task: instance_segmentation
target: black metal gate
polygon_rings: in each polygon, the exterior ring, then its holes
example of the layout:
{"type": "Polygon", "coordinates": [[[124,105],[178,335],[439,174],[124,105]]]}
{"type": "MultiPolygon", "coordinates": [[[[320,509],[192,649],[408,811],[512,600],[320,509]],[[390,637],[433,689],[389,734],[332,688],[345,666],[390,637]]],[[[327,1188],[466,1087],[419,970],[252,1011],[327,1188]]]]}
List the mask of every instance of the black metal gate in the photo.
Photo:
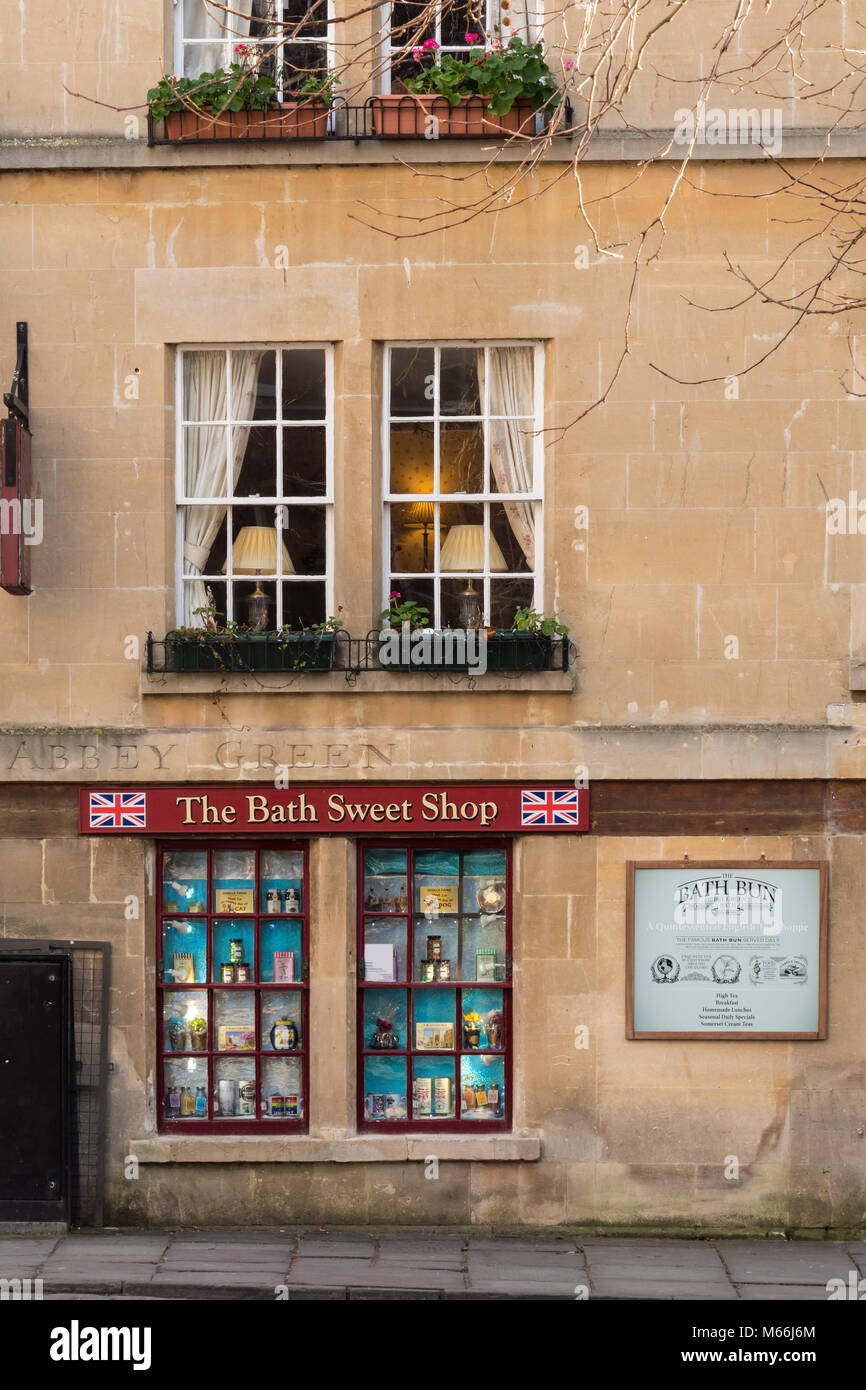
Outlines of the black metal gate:
{"type": "Polygon", "coordinates": [[[71,971],[69,957],[60,954],[0,953],[0,1181],[0,1218],[9,1221],[68,1221],[72,1189],[72,1115],[73,1075],[71,971]]]}
{"type": "MultiPolygon", "coordinates": [[[[0,1220],[70,1220],[75,1226],[102,1226],[104,1193],[108,1060],[108,1029],[110,945],[106,942],[8,939],[0,943],[0,971],[9,962],[63,960],[68,971],[69,1027],[67,1044],[69,1056],[69,1186],[65,1215],[45,1217],[14,1214],[7,1200],[5,1164],[11,1163],[5,1152],[10,1137],[12,1117],[0,1098],[0,1220]]],[[[0,1001],[0,1038],[5,1040],[14,1030],[8,1019],[4,996],[0,1001]]],[[[0,1093],[14,1095],[3,1074],[7,1069],[4,1059],[12,1056],[12,1051],[0,1051],[0,1093]]],[[[59,1121],[50,1120],[59,1130],[59,1121]]]]}

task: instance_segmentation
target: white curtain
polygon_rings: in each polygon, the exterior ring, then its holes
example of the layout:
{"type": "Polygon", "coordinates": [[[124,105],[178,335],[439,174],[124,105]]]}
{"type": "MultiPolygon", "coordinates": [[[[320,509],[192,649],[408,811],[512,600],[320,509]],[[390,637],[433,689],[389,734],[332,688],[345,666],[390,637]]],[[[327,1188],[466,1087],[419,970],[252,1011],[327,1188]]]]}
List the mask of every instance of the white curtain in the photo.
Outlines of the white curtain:
{"type": "MultiPolygon", "coordinates": [[[[491,472],[499,493],[531,493],[533,489],[533,420],[517,419],[490,419],[490,452],[491,472]]],[[[489,390],[489,415],[531,416],[533,412],[533,349],[529,347],[490,347],[489,352],[490,377],[489,390]]],[[[534,568],[534,510],[531,502],[510,501],[503,504],[510,525],[530,568],[534,568]]],[[[485,352],[480,348],[478,355],[479,386],[482,398],[484,394],[485,352]]]]}
{"type": "MultiPolygon", "coordinates": [[[[184,420],[189,421],[226,421],[229,417],[227,351],[188,352],[184,358],[184,420]]],[[[206,498],[226,497],[226,425],[206,424],[184,430],[185,490],[187,496],[206,498]]],[[[227,501],[207,506],[189,506],[184,509],[185,528],[183,552],[185,576],[201,576],[206,570],[210,552],[227,511],[227,501]]],[[[263,355],[260,351],[232,352],[232,418],[251,420],[255,405],[258,370],[263,355]]],[[[199,577],[192,582],[184,582],[183,625],[190,627],[203,626],[202,616],[194,611],[207,603],[206,585],[199,577]]],[[[232,441],[232,491],[237,482],[249,438],[250,426],[234,425],[232,441]]]]}
{"type": "MultiPolygon", "coordinates": [[[[184,44],[184,76],[193,77],[227,66],[233,59],[234,46],[249,36],[251,14],[229,13],[211,0],[183,0],[184,39],[208,40],[212,42],[184,44]]],[[[252,0],[242,4],[235,0],[224,0],[228,9],[240,11],[245,8],[254,9],[252,0]]]]}

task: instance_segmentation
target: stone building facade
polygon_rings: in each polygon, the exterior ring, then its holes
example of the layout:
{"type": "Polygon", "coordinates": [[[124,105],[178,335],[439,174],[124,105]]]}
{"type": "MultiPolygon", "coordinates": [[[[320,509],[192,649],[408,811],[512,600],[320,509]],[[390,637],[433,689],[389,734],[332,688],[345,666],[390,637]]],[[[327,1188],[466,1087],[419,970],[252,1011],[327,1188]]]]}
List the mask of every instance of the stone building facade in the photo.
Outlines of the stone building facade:
{"type": "MultiPolygon", "coordinates": [[[[132,15],[108,5],[58,27],[45,7],[25,5],[17,55],[7,54],[3,148],[0,371],[12,379],[16,320],[28,323],[34,494],[42,503],[43,538],[31,548],[32,594],[0,594],[0,946],[40,938],[112,943],[106,1205],[113,1224],[399,1223],[753,1229],[853,1229],[862,1224],[866,1186],[862,977],[866,753],[862,700],[865,629],[863,536],[827,532],[827,499],[847,499],[863,485],[863,402],[840,385],[850,364],[849,325],[830,316],[809,321],[756,373],[744,369],[789,322],[783,311],[759,305],[707,312],[732,300],[725,251],[758,278],[787,253],[796,201],[770,198],[775,176],[758,148],[704,147],[667,212],[663,252],[643,268],[630,314],[630,352],[605,403],[563,431],[602,391],[621,352],[632,265],[597,253],[579,213],[570,138],[551,146],[509,202],[448,229],[402,238],[459,179],[488,179],[489,142],[347,141],[152,146],[123,121],[159,75],[175,40],[170,10],[151,0],[132,15]],[[418,1128],[364,1122],[364,1073],[358,1070],[359,854],[390,843],[483,853],[485,840],[439,825],[432,834],[296,832],[308,856],[308,1072],[302,1126],[223,1133],[165,1124],[158,833],[83,832],[78,792],[273,788],[282,774],[290,791],[366,786],[397,799],[410,788],[590,786],[587,830],[510,832],[510,1123],[418,1128]],[[536,579],[513,592],[571,628],[569,669],[466,674],[407,671],[168,671],[148,668],[147,632],[159,641],[184,622],[177,498],[181,353],[319,351],[328,354],[327,606],[355,637],[376,629],[388,592],[383,412],[389,351],[436,345],[472,354],[503,345],[533,352],[536,579]],[[826,1038],[627,1038],[626,982],[629,861],[757,863],[829,863],[828,1007],[826,1038]]],[[[582,197],[625,242],[651,220],[670,184],[674,156],[633,175],[655,140],[609,130],[581,166],[582,197]]],[[[644,128],[670,128],[672,97],[646,76],[635,92],[644,128]]],[[[856,174],[862,150],[857,133],[835,140],[831,161],[841,183],[856,174]]],[[[820,131],[791,134],[785,156],[807,162],[823,144],[820,131]]],[[[695,33],[682,27],[664,51],[673,61],[694,50],[695,33]]],[[[523,155],[506,146],[493,176],[505,178],[523,155]]]]}

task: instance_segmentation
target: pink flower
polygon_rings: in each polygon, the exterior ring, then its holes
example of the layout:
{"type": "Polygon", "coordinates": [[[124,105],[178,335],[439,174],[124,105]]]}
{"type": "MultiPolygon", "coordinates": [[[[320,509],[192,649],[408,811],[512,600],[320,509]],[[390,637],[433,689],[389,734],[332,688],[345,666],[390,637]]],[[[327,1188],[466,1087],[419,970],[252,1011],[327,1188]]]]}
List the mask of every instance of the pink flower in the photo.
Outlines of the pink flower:
{"type": "Polygon", "coordinates": [[[428,38],[422,45],[422,50],[436,50],[440,47],[437,41],[432,38],[428,38]]]}
{"type": "Polygon", "coordinates": [[[235,46],[234,53],[239,54],[246,55],[249,51],[249,47],[244,44],[239,44],[235,46]]]}
{"type": "Polygon", "coordinates": [[[421,62],[422,51],[420,47],[415,47],[412,54],[414,62],[419,63],[421,62]]]}
{"type": "Polygon", "coordinates": [[[470,45],[480,42],[480,36],[476,33],[466,33],[465,38],[465,44],[470,45]]]}
{"type": "Polygon", "coordinates": [[[567,60],[565,63],[566,70],[571,70],[574,66],[573,60],[567,60]]]}

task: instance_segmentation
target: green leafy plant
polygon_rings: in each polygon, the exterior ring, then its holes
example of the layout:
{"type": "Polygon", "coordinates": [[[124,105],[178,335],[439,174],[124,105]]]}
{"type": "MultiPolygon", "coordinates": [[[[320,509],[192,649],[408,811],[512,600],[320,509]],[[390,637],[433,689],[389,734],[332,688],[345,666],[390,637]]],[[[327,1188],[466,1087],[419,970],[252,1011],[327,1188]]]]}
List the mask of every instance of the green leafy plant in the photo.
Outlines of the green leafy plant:
{"type": "Polygon", "coordinates": [[[532,633],[544,636],[568,636],[571,629],[552,618],[546,618],[531,607],[516,607],[513,623],[514,630],[532,633]]]}
{"type": "Polygon", "coordinates": [[[272,77],[253,71],[249,71],[240,63],[232,62],[228,69],[218,68],[213,73],[206,72],[194,78],[165,75],[156,86],[149,90],[148,98],[153,116],[157,119],[164,119],[169,114],[186,111],[215,116],[227,111],[264,111],[273,105],[275,86],[272,77]]]}
{"type": "Polygon", "coordinates": [[[403,624],[408,622],[412,628],[423,628],[429,624],[429,609],[411,600],[403,600],[400,591],[392,591],[389,595],[389,606],[379,614],[379,623],[387,623],[393,628],[400,628],[403,624]]]}
{"type": "Polygon", "coordinates": [[[316,634],[335,633],[344,627],[344,621],[338,616],[343,610],[343,606],[338,604],[337,615],[330,615],[322,622],[311,624],[309,630],[316,634]]]}
{"type": "Polygon", "coordinates": [[[191,1033],[200,1034],[206,1033],[207,1029],[207,1022],[206,1018],[200,1016],[191,1020],[188,1026],[191,1033]]]}
{"type": "Polygon", "coordinates": [[[336,88],[340,85],[340,79],[337,74],[329,70],[323,75],[319,73],[310,73],[302,84],[297,85],[298,71],[289,65],[283,65],[278,69],[277,84],[283,89],[283,100],[293,100],[330,107],[337,96],[336,88]]]}
{"type": "Polygon", "coordinates": [[[464,97],[479,96],[488,98],[488,110],[497,115],[507,115],[516,100],[529,101],[536,110],[552,106],[559,98],[559,90],[544,56],[541,42],[528,43],[514,35],[505,45],[496,40],[487,48],[478,34],[468,34],[464,37],[471,50],[466,58],[449,53],[440,54],[438,44],[431,38],[413,52],[413,57],[420,70],[416,77],[406,79],[404,85],[411,94],[441,94],[455,107],[464,97]]]}

